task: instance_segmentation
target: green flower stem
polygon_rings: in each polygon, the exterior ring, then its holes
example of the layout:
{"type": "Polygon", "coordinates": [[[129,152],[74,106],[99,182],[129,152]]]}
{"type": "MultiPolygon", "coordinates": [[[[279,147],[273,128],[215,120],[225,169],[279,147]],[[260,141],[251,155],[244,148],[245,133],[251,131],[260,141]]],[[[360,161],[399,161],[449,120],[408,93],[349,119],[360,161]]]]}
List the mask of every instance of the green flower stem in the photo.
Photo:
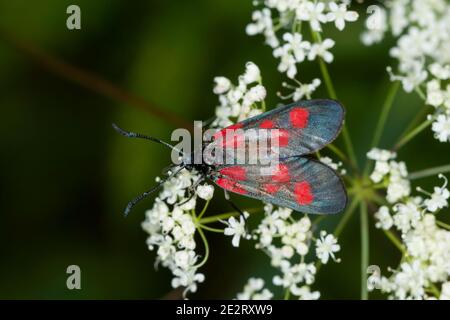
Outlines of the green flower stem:
{"type": "Polygon", "coordinates": [[[415,116],[405,129],[400,136],[400,140],[401,139],[409,132],[419,124],[420,124],[420,122],[428,112],[428,107],[427,109],[425,105],[415,116]]]}
{"type": "MultiPolygon", "coordinates": [[[[375,147],[379,144],[382,133],[388,116],[393,104],[393,102],[400,86],[400,82],[396,81],[392,83],[387,95],[381,111],[371,145],[371,149],[375,147]]],[[[364,175],[367,175],[369,168],[368,161],[364,169],[364,175]]]]}
{"type": "Polygon", "coordinates": [[[344,153],[338,148],[332,144],[328,144],[330,145],[327,145],[327,148],[338,156],[343,162],[347,162],[348,160],[344,153]]]}
{"type": "Polygon", "coordinates": [[[398,150],[411,140],[413,138],[420,133],[425,129],[435,120],[435,116],[434,116],[429,119],[425,121],[418,126],[416,128],[412,130],[401,139],[396,144],[393,149],[396,151],[398,150]]]}
{"type": "Polygon", "coordinates": [[[426,96],[425,95],[421,89],[420,87],[416,87],[415,89],[416,93],[420,96],[421,99],[425,101],[426,100],[426,96]]]}
{"type": "Polygon", "coordinates": [[[222,229],[210,227],[202,224],[198,224],[199,227],[203,229],[211,232],[220,233],[224,233],[224,230],[222,229]]]}
{"type": "Polygon", "coordinates": [[[210,202],[210,200],[207,200],[201,212],[197,217],[197,221],[199,221],[202,217],[206,211],[210,202]]]}
{"type": "MultiPolygon", "coordinates": [[[[198,221],[202,225],[210,223],[217,222],[217,221],[227,219],[233,216],[238,216],[241,214],[240,213],[236,211],[231,211],[233,212],[229,212],[203,218],[198,221]]],[[[245,211],[251,214],[251,213],[255,213],[261,210],[263,208],[259,207],[255,207],[255,208],[244,209],[243,211],[245,211]]]]}
{"type": "Polygon", "coordinates": [[[450,230],[450,225],[438,220],[436,220],[436,224],[441,227],[446,228],[444,229],[450,230]]]}
{"type": "Polygon", "coordinates": [[[429,288],[431,292],[435,295],[436,298],[439,298],[440,297],[440,293],[437,287],[432,283],[431,282],[429,288]]]}
{"type": "Polygon", "coordinates": [[[361,300],[368,300],[367,275],[367,271],[369,263],[369,227],[368,218],[367,205],[365,202],[361,202],[360,206],[361,212],[360,222],[361,242],[361,300]]]}
{"type": "Polygon", "coordinates": [[[201,262],[195,266],[195,268],[199,268],[203,266],[207,261],[209,257],[209,245],[205,235],[201,227],[197,226],[197,229],[201,237],[204,244],[205,250],[205,255],[201,262]]]}
{"type": "MultiPolygon", "coordinates": [[[[320,68],[325,85],[329,94],[330,98],[337,100],[337,95],[330,77],[326,64],[320,56],[318,59],[320,68]]],[[[358,170],[358,165],[356,159],[356,157],[353,146],[345,121],[342,131],[345,146],[347,150],[350,160],[351,165],[354,169],[358,170]]],[[[313,31],[310,26],[312,37],[316,43],[320,43],[322,41],[321,38],[320,33],[313,31]]]]}
{"type": "Polygon", "coordinates": [[[408,175],[408,178],[411,180],[423,178],[431,176],[437,175],[440,173],[445,173],[450,172],[450,165],[442,165],[444,166],[440,166],[426,169],[419,171],[414,172],[408,175]]]}
{"type": "Polygon", "coordinates": [[[285,300],[289,300],[290,296],[290,290],[288,287],[285,292],[284,299],[285,300]]]}
{"type": "Polygon", "coordinates": [[[393,232],[389,230],[383,230],[388,239],[403,253],[401,254],[406,254],[406,250],[402,243],[401,242],[393,232]]]}
{"type": "Polygon", "coordinates": [[[354,197],[351,202],[349,206],[347,208],[334,231],[335,238],[339,237],[344,228],[353,214],[356,208],[360,201],[358,197],[354,197]]]}

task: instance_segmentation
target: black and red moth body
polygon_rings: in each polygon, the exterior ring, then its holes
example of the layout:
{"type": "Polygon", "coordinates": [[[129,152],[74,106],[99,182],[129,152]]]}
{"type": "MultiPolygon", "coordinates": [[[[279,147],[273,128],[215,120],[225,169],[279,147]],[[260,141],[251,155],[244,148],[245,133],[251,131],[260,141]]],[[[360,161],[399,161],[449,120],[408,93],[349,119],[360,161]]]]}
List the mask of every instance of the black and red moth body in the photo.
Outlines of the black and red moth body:
{"type": "Polygon", "coordinates": [[[243,131],[251,129],[276,129],[278,142],[278,164],[269,170],[258,164],[236,164],[210,163],[208,177],[225,190],[305,213],[322,214],[332,214],[341,212],[345,208],[347,201],[347,195],[341,179],[334,170],[319,161],[307,156],[321,149],[335,139],[341,130],[344,119],[345,111],[339,103],[333,100],[315,100],[299,101],[270,111],[223,129],[216,134],[211,146],[224,149],[224,154],[229,149],[247,148],[248,141],[241,136],[243,131]],[[232,135],[230,140],[229,130],[239,131],[240,134],[232,135]]]}

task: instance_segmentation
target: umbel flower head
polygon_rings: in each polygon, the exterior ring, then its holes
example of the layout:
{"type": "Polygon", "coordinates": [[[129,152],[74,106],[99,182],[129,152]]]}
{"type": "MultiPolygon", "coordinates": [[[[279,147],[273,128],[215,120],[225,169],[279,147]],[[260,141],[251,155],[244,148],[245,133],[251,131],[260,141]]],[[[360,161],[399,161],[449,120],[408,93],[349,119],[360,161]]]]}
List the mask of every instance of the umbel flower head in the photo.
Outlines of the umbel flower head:
{"type": "Polygon", "coordinates": [[[392,47],[389,53],[396,61],[396,68],[389,66],[387,69],[392,81],[400,81],[405,91],[410,92],[416,91],[425,103],[435,108],[435,113],[428,118],[433,121],[432,128],[436,139],[442,142],[450,142],[450,85],[448,81],[450,77],[450,8],[446,0],[396,0],[386,2],[386,8],[377,5],[365,22],[367,29],[362,36],[363,44],[370,45],[381,41],[389,30],[397,40],[396,45],[392,47]]]}
{"type": "MultiPolygon", "coordinates": [[[[184,169],[173,177],[164,182],[163,187],[156,199],[152,208],[146,212],[146,218],[142,225],[143,229],[149,234],[147,241],[148,248],[157,252],[156,264],[167,268],[172,272],[173,278],[171,282],[173,288],[183,287],[185,295],[198,289],[198,284],[205,281],[205,275],[198,271],[208,258],[208,244],[202,230],[210,230],[202,224],[201,219],[214,195],[214,187],[208,184],[197,184],[200,174],[184,169]],[[199,247],[195,236],[199,234],[205,249],[204,255],[197,253],[199,247]],[[196,185],[194,197],[189,197],[189,192],[196,185]],[[200,214],[196,214],[200,203],[204,205],[200,214]]],[[[240,247],[242,241],[252,241],[257,249],[268,255],[270,263],[277,271],[272,280],[273,284],[287,290],[301,299],[318,299],[321,293],[311,290],[310,286],[314,284],[316,269],[314,260],[305,263],[306,257],[310,251],[315,253],[315,258],[325,264],[332,260],[338,261],[336,255],[341,249],[334,236],[323,231],[318,239],[314,238],[313,225],[310,219],[297,213],[292,215],[292,209],[280,208],[265,204],[262,218],[254,229],[250,231],[247,222],[250,217],[249,212],[239,216],[233,215],[224,220],[216,219],[224,225],[223,229],[211,229],[222,233],[226,237],[230,237],[232,247],[240,247]]],[[[266,93],[258,66],[249,61],[245,67],[245,71],[238,79],[237,84],[225,77],[215,77],[213,92],[218,95],[219,104],[216,108],[216,117],[211,126],[220,128],[263,112],[265,108],[264,100],[266,93]]],[[[251,277],[242,293],[238,294],[239,299],[270,299],[274,295],[264,287],[264,280],[251,277]]],[[[301,85],[300,89],[309,97],[321,81],[316,80],[311,84],[301,85]]],[[[334,163],[330,157],[324,157],[321,161],[336,169],[342,166],[342,163],[334,163]]],[[[179,168],[173,168],[174,173],[179,168]]]]}
{"type": "MultiPolygon", "coordinates": [[[[395,154],[385,150],[374,149],[368,153],[368,157],[382,163],[382,167],[376,165],[371,177],[374,182],[378,182],[383,178],[387,191],[387,198],[389,205],[381,206],[375,214],[376,222],[375,227],[388,231],[393,229],[401,234],[403,258],[398,268],[394,269],[390,277],[382,277],[380,281],[380,289],[384,292],[388,293],[390,298],[401,299],[423,299],[436,297],[429,292],[436,294],[439,283],[443,283],[440,298],[447,298],[445,291],[450,275],[450,231],[440,227],[435,215],[438,211],[448,206],[448,199],[450,194],[447,188],[447,180],[441,173],[439,177],[445,181],[442,186],[434,188],[434,193],[429,193],[418,186],[417,190],[427,197],[412,195],[409,185],[393,195],[388,193],[392,184],[398,184],[398,164],[395,160],[395,154]]],[[[407,174],[406,165],[402,166],[402,180],[406,178],[407,174]]]]}

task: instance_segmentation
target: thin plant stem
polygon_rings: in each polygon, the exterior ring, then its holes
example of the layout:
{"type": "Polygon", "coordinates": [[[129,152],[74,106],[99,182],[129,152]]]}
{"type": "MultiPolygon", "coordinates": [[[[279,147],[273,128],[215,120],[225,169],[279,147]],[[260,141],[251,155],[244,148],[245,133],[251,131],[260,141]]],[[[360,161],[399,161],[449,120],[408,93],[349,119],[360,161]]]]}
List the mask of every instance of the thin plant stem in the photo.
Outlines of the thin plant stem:
{"type": "MultiPolygon", "coordinates": [[[[240,213],[236,211],[231,211],[233,212],[229,212],[211,216],[205,217],[199,220],[198,222],[203,225],[206,224],[216,222],[222,220],[227,219],[233,216],[238,216],[240,213]]],[[[254,208],[244,209],[243,211],[250,213],[255,213],[261,210],[261,207],[256,207],[254,208]]]]}
{"type": "Polygon", "coordinates": [[[333,144],[329,144],[328,146],[327,144],[327,148],[338,156],[343,162],[347,162],[348,160],[344,153],[338,148],[333,144]]]}
{"type": "MultiPolygon", "coordinates": [[[[396,81],[392,83],[387,95],[381,111],[372,141],[371,145],[371,149],[375,147],[379,144],[384,127],[390,111],[392,107],[394,100],[400,86],[400,82],[396,81]]],[[[364,175],[367,175],[369,168],[368,161],[364,169],[364,175]]]]}
{"type": "Polygon", "coordinates": [[[365,202],[361,202],[360,206],[361,210],[360,224],[361,240],[361,300],[368,300],[367,275],[367,271],[369,263],[369,227],[368,218],[367,205],[365,202]]]}
{"type": "Polygon", "coordinates": [[[197,226],[197,229],[201,237],[204,244],[205,250],[205,255],[201,262],[195,266],[195,268],[199,268],[203,266],[207,261],[209,257],[209,245],[205,235],[201,227],[197,226]]]}
{"type": "Polygon", "coordinates": [[[354,197],[351,202],[349,206],[343,215],[334,231],[334,233],[335,237],[339,237],[344,228],[348,222],[351,216],[352,216],[360,201],[358,197],[354,197]]]}
{"type": "Polygon", "coordinates": [[[417,94],[418,94],[421,99],[425,101],[426,100],[426,96],[425,95],[420,87],[416,87],[415,90],[417,94]]]}
{"type": "Polygon", "coordinates": [[[290,296],[290,291],[288,287],[285,292],[284,299],[285,300],[289,300],[290,296]]]}
{"type": "Polygon", "coordinates": [[[426,169],[414,172],[408,175],[408,179],[412,180],[416,179],[425,178],[431,176],[437,175],[440,173],[445,173],[450,172],[450,163],[449,165],[445,165],[426,169]]]}
{"type": "Polygon", "coordinates": [[[436,224],[440,226],[441,227],[446,228],[444,229],[450,230],[450,225],[438,220],[436,220],[436,224]]]}
{"type": "Polygon", "coordinates": [[[218,233],[223,233],[224,231],[223,229],[215,228],[207,226],[202,224],[198,224],[200,228],[201,228],[208,231],[218,233]]]}
{"type": "Polygon", "coordinates": [[[404,254],[406,253],[406,250],[401,242],[393,232],[389,230],[383,230],[388,239],[404,254]]]}
{"type": "Polygon", "coordinates": [[[429,119],[423,122],[418,126],[397,142],[393,149],[396,151],[398,150],[406,144],[425,129],[435,120],[434,116],[429,119]]]}
{"type": "MultiPolygon", "coordinates": [[[[318,57],[319,65],[326,88],[330,97],[331,98],[337,100],[337,95],[326,65],[326,64],[322,58],[318,57]]],[[[351,165],[354,169],[358,170],[358,165],[356,159],[356,155],[354,151],[353,144],[350,137],[346,124],[344,122],[342,133],[344,141],[349,157],[351,165]]],[[[319,33],[314,31],[310,26],[311,33],[313,38],[316,43],[321,43],[321,37],[319,33]]]]}
{"type": "Polygon", "coordinates": [[[365,202],[361,202],[361,235],[361,300],[367,300],[369,296],[367,289],[367,269],[369,266],[369,218],[367,212],[367,205],[365,202]]]}
{"type": "Polygon", "coordinates": [[[197,217],[197,220],[200,220],[205,213],[207,209],[210,202],[210,200],[207,200],[201,212],[197,217]]]}
{"type": "Polygon", "coordinates": [[[436,298],[439,298],[440,297],[440,293],[437,287],[432,283],[430,283],[430,290],[436,298]]]}
{"type": "Polygon", "coordinates": [[[416,115],[410,122],[406,128],[402,133],[400,136],[400,140],[401,139],[409,132],[419,124],[422,119],[427,113],[428,111],[426,107],[425,106],[421,108],[421,109],[416,115]]]}

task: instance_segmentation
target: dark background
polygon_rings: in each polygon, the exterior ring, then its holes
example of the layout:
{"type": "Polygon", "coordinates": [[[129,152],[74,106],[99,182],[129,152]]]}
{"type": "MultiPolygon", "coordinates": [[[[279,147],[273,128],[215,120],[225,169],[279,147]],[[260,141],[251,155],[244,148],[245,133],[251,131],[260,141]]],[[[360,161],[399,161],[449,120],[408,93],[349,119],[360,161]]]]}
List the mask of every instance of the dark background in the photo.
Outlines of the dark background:
{"type": "MultiPolygon", "coordinates": [[[[60,60],[92,73],[145,100],[147,109],[158,108],[176,115],[184,122],[211,118],[218,100],[212,92],[212,78],[217,75],[224,75],[235,81],[247,61],[253,61],[260,66],[268,93],[268,106],[279,104],[276,94],[285,78],[276,71],[277,62],[261,36],[251,38],[245,34],[245,26],[251,19],[252,1],[233,0],[159,1],[122,1],[118,0],[72,1],[59,0],[15,1],[0,0],[0,298],[88,298],[162,298],[170,292],[170,272],[163,268],[154,270],[154,253],[148,251],[145,242],[146,236],[140,226],[146,208],[152,207],[151,198],[140,204],[126,220],[121,213],[127,201],[153,184],[155,178],[170,161],[170,153],[160,145],[125,139],[111,129],[111,122],[169,140],[171,132],[177,126],[132,104],[98,93],[98,81],[71,80],[77,73],[56,63],[60,60]],[[66,267],[72,264],[80,265],[82,272],[82,291],[66,289],[66,267]],[[69,31],[66,27],[66,7],[77,3],[81,8],[82,30],[69,31]]],[[[347,108],[347,122],[361,163],[368,150],[375,124],[389,84],[385,67],[392,62],[387,53],[394,41],[388,38],[380,45],[365,48],[359,40],[366,8],[359,4],[360,21],[347,26],[343,33],[330,26],[324,32],[336,41],[334,63],[329,67],[339,98],[347,108]]],[[[203,269],[207,279],[192,298],[233,298],[250,276],[260,276],[270,283],[274,270],[265,254],[253,249],[253,244],[243,241],[239,250],[231,247],[231,238],[208,234],[212,248],[210,259],[203,269]]],[[[342,263],[323,266],[313,287],[321,291],[323,298],[359,298],[359,221],[356,213],[340,238],[342,263]]],[[[437,142],[428,129],[399,153],[399,158],[407,161],[410,171],[450,163],[448,145],[437,142]]],[[[423,104],[416,95],[399,93],[380,145],[389,149],[423,104]]],[[[400,255],[381,232],[371,227],[370,264],[379,264],[385,274],[387,265],[396,267],[400,255]]],[[[317,63],[307,62],[299,66],[299,78],[306,83],[320,75],[317,63]]],[[[216,196],[210,208],[210,215],[230,211],[216,188],[216,196]]],[[[325,226],[331,231],[341,216],[326,218],[325,226]]],[[[417,182],[429,190],[438,179],[425,179],[417,182]]],[[[255,205],[254,201],[235,198],[242,207],[255,205]]],[[[314,97],[328,97],[323,84],[314,97]]],[[[200,254],[203,248],[199,240],[197,249],[200,254]]]]}

